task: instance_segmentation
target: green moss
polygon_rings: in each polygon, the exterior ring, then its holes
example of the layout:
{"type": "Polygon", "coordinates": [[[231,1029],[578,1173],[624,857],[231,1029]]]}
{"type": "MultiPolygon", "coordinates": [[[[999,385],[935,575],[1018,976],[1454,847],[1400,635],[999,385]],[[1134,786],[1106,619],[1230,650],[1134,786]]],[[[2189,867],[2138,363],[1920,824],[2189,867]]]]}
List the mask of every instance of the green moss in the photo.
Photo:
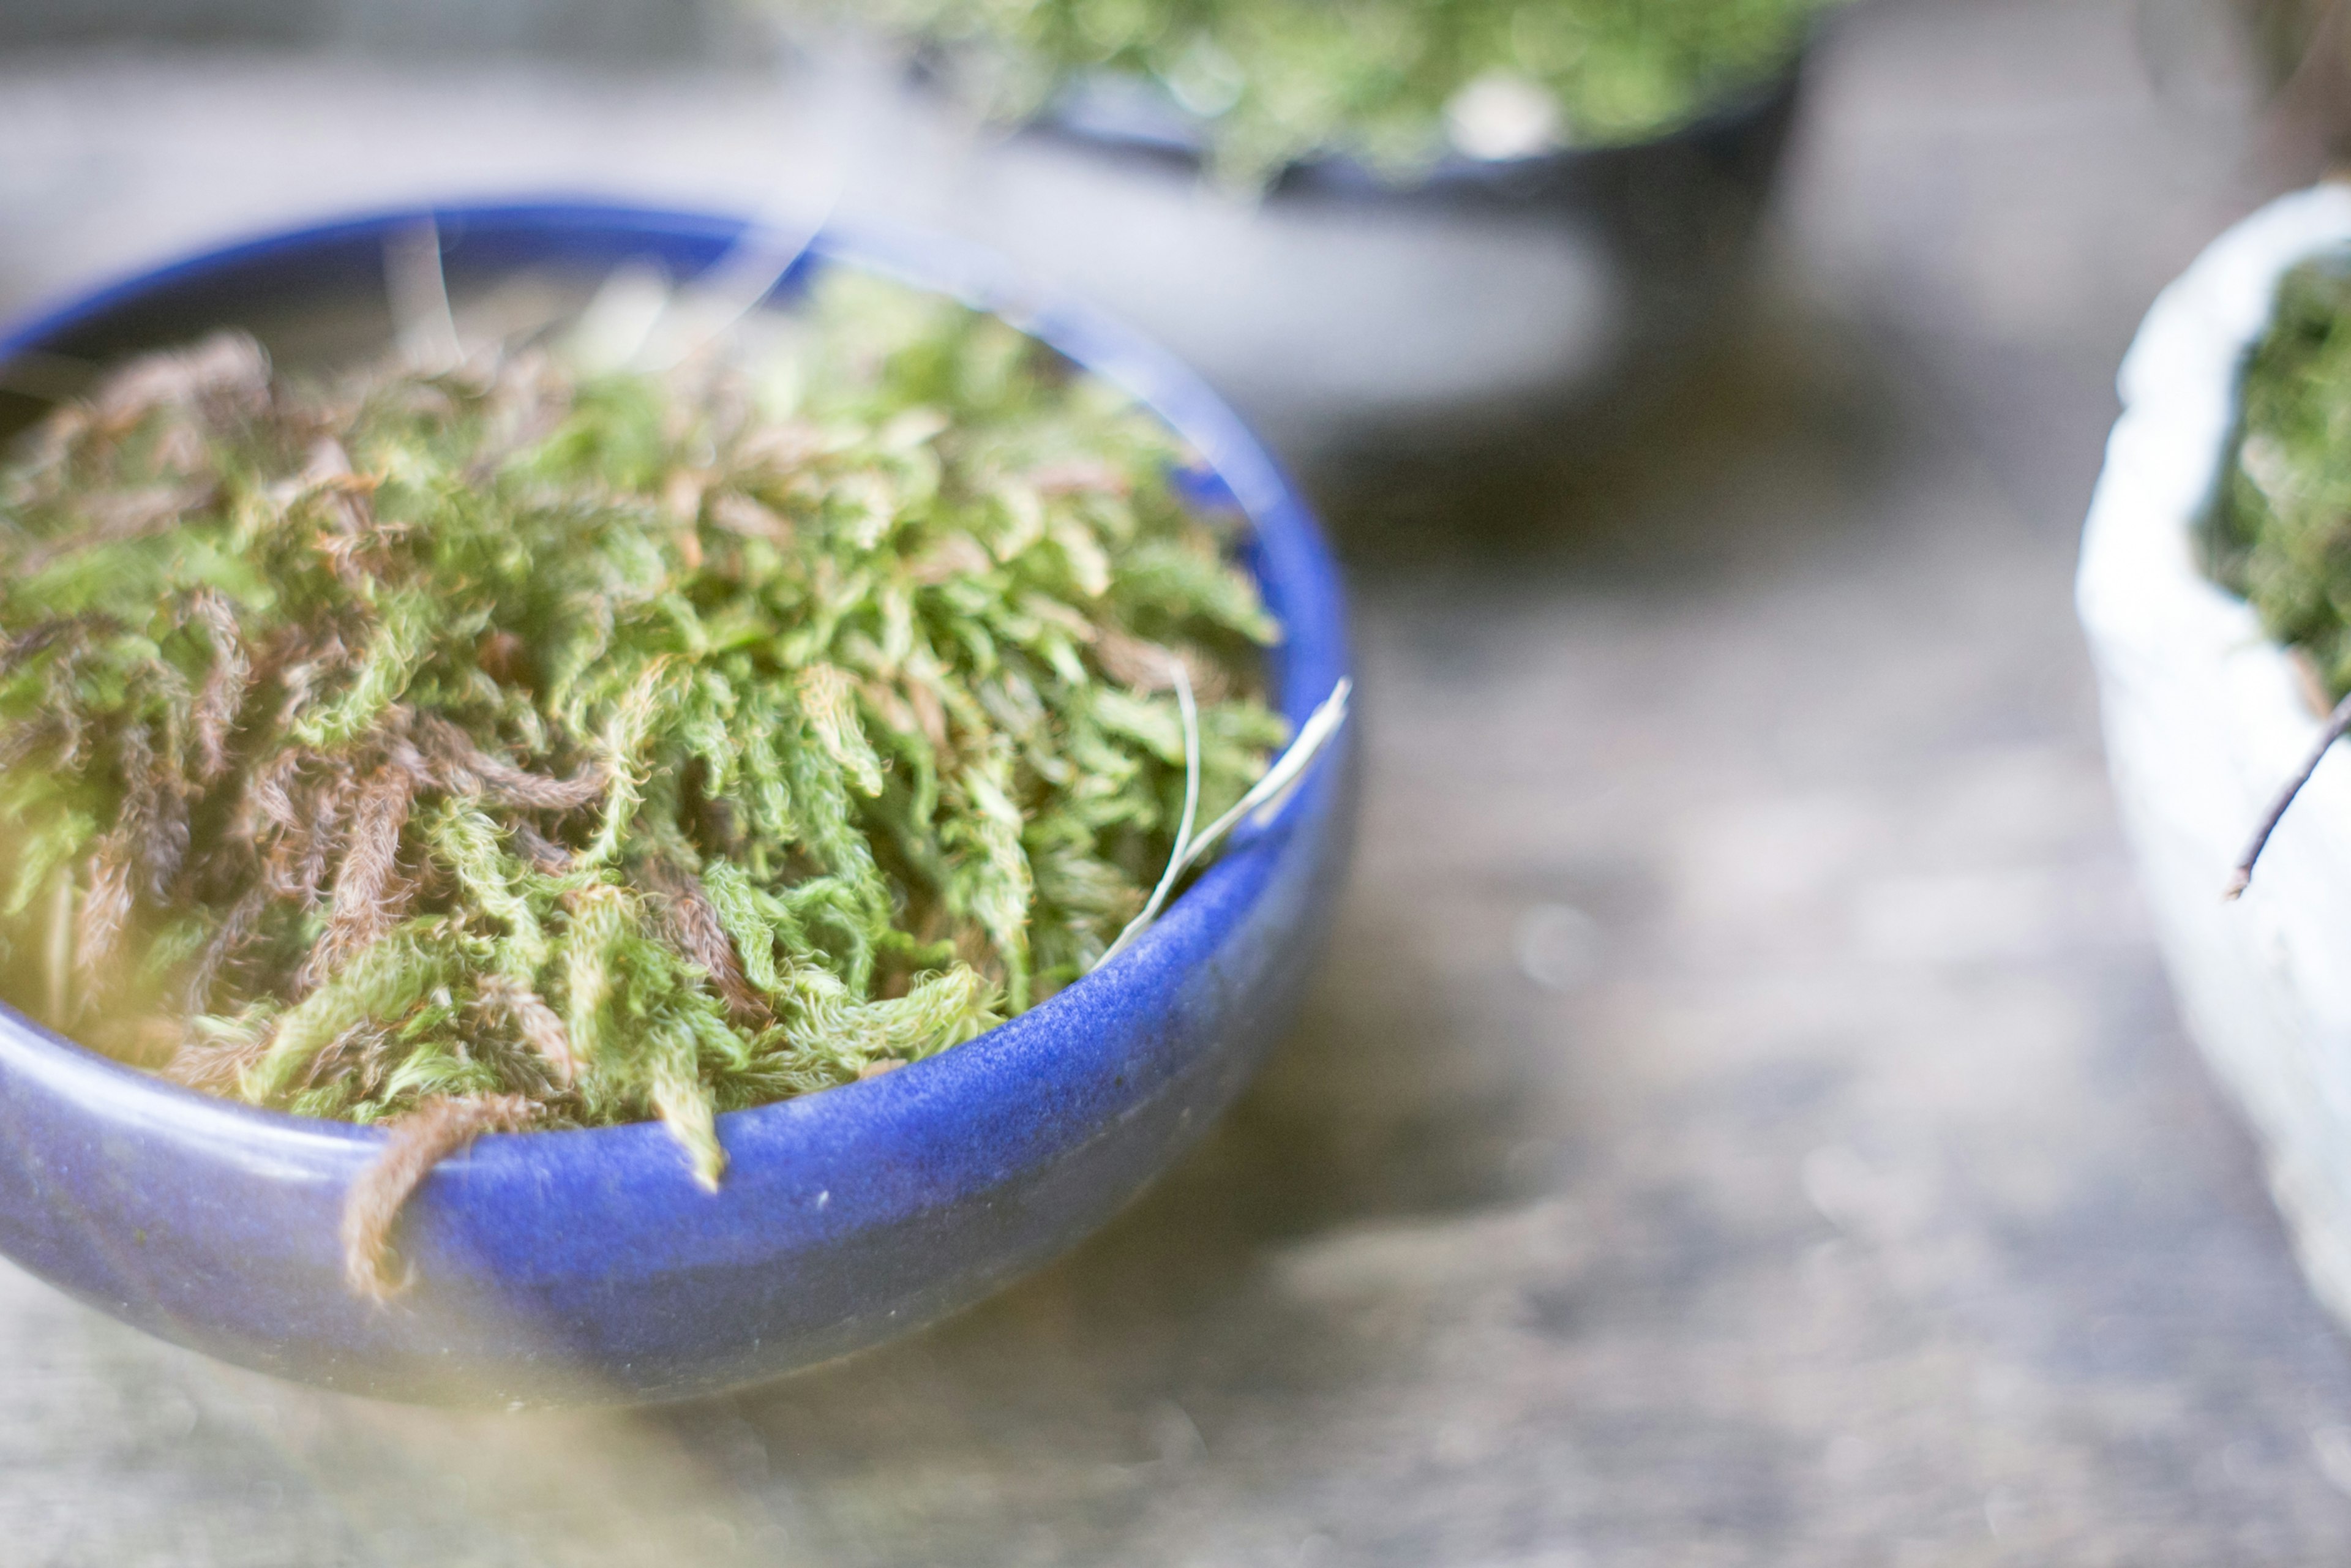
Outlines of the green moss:
{"type": "Polygon", "coordinates": [[[836,274],[799,319],[761,318],[735,335],[729,359],[660,374],[582,372],[559,349],[509,348],[445,375],[381,367],[308,386],[273,377],[256,348],[234,335],[135,363],[35,431],[0,477],[0,839],[13,863],[0,920],[0,989],[12,1003],[106,1050],[214,1092],[312,1115],[379,1122],[445,1100],[529,1105],[541,1126],[665,1119],[705,1180],[719,1174],[713,1113],[820,1089],[954,1046],[1085,974],[1138,911],[1169,858],[1186,780],[1171,660],[1200,688],[1203,809],[1238,800],[1287,732],[1253,694],[1258,648],[1279,635],[1214,517],[1182,505],[1168,478],[1182,455],[1154,420],[994,319],[869,279],[836,274]]]}
{"type": "Polygon", "coordinates": [[[2206,534],[2208,566],[2216,579],[2249,600],[2272,636],[2305,653],[2334,697],[2351,693],[2351,252],[2308,261],[2288,273],[2279,287],[2273,321],[2246,362],[2241,381],[2241,424],[2206,534]]]}
{"type": "Polygon", "coordinates": [[[1720,98],[1752,89],[1787,66],[1811,17],[1834,0],[782,0],[788,8],[831,13],[932,49],[987,112],[1011,120],[1035,112],[1074,78],[1102,69],[1151,79],[1210,124],[1218,170],[1243,183],[1259,181],[1302,155],[1341,150],[1399,176],[1430,164],[1448,149],[1447,114],[1479,119],[1478,93],[1535,141],[1591,144],[1643,140],[1685,123],[1720,98]],[[1551,124],[1528,127],[1529,109],[1551,124]]]}

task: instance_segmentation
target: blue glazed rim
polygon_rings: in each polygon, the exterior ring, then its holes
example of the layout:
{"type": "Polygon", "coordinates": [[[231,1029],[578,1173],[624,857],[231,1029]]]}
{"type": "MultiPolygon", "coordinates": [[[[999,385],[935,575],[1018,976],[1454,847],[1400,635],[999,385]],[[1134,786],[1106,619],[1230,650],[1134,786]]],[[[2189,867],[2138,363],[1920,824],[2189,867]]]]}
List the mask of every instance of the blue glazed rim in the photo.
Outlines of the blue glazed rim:
{"type": "MultiPolygon", "coordinates": [[[[760,1162],[794,1162],[784,1185],[810,1189],[820,1216],[799,1216],[802,1235],[842,1235],[901,1211],[912,1193],[975,1192],[1018,1166],[1023,1150],[992,1145],[983,1126],[916,1172],[833,1172],[822,1155],[828,1144],[914,1147],[940,1105],[985,1109],[1005,1082],[1072,1040],[1132,1026],[1137,1009],[1244,916],[1299,844],[1301,825],[1331,813],[1343,787],[1342,758],[1323,757],[1270,816],[1249,823],[1126,953],[1027,1012],[962,1045],[882,1077],[718,1117],[731,1167],[717,1197],[740,1180],[771,1199],[781,1177],[760,1162]]],[[[1270,606],[1287,631],[1269,670],[1280,710],[1297,727],[1350,668],[1340,578],[1311,512],[1276,460],[1213,392],[1175,357],[1081,302],[1032,290],[990,252],[942,236],[827,227],[785,275],[770,298],[790,295],[820,266],[844,265],[954,297],[1001,318],[1134,396],[1197,454],[1204,472],[1187,476],[1199,498],[1235,505],[1249,521],[1245,549],[1270,606]]],[[[438,225],[451,275],[557,256],[603,262],[651,256],[690,276],[756,227],[738,216],[588,200],[541,200],[391,208],[247,238],[135,273],[25,316],[0,331],[0,360],[72,347],[117,319],[281,267],[290,276],[379,266],[384,237],[429,218],[438,225]]],[[[67,1102],[102,1109],[110,1131],[160,1134],[242,1168],[301,1183],[346,1182],[374,1157],[381,1131],[239,1104],[189,1090],[93,1052],[0,1003],[0,1064],[67,1102]]],[[[421,1268],[488,1259],[502,1276],[528,1281],[578,1277],[581,1260],[546,1238],[495,1233],[486,1207],[522,1186],[579,1177],[639,1218],[712,1201],[689,1181],[665,1127],[641,1124],[487,1136],[435,1169],[416,1203],[443,1208],[462,1245],[426,1251],[421,1268]],[[679,1179],[625,1195],[611,1190],[616,1174],[674,1169],[679,1179]]],[[[204,1343],[204,1324],[133,1317],[186,1343],[204,1343]]],[[[706,1260],[729,1255],[729,1238],[718,1234],[685,1249],[706,1260]]]]}

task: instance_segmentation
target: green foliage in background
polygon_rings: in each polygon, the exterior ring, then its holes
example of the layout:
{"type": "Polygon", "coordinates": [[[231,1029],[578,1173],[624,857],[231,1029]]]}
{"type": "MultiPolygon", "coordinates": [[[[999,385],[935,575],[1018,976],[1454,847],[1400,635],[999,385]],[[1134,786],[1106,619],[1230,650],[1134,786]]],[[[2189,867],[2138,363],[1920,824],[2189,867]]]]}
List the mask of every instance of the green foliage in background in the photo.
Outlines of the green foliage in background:
{"type": "Polygon", "coordinates": [[[0,478],[0,976],[8,1000],[95,1045],[209,1091],[305,1114],[375,1121],[457,1102],[517,1105],[538,1126],[665,1119],[707,1182],[720,1171],[713,1113],[820,1089],[954,1046],[1087,972],[1167,863],[1186,774],[1173,662],[1199,691],[1203,814],[1238,800],[1286,729],[1252,694],[1257,649],[1279,635],[1220,529],[1170,490],[1171,438],[1124,399],[991,317],[869,279],[832,274],[803,317],[761,317],[728,340],[760,346],[662,373],[584,371],[557,347],[507,347],[442,374],[384,367],[305,387],[275,377],[256,345],[233,334],[134,363],[34,431],[0,478]]]}
{"type": "Polygon", "coordinates": [[[2304,652],[2335,698],[2351,692],[2351,253],[2314,259],[2293,269],[2280,285],[2273,321],[2249,360],[2242,376],[2241,429],[2208,532],[2209,564],[2215,578],[2249,600],[2273,636],[2304,652]]]}
{"type": "Polygon", "coordinates": [[[1034,112],[1075,76],[1103,69],[1150,78],[1211,127],[1218,170],[1242,182],[1259,181],[1301,155],[1342,150],[1397,175],[1426,166],[1447,151],[1448,138],[1476,152],[1482,136],[1463,121],[1500,122],[1504,139],[1534,152],[1545,145],[1619,142],[1652,136],[1689,120],[1718,98],[1752,88],[1787,66],[1812,16],[1835,0],[789,0],[932,48],[989,113],[1012,120],[1034,112]]]}

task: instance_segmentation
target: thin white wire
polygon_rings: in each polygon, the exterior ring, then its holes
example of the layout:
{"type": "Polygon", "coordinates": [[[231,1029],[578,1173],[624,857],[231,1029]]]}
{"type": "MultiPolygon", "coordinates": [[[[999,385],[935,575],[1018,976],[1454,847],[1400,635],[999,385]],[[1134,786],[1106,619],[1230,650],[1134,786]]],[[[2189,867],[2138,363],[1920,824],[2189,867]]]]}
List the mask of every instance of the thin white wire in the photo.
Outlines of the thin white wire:
{"type": "Polygon", "coordinates": [[[822,232],[840,199],[839,186],[814,217],[785,228],[762,222],[753,224],[709,269],[673,292],[631,361],[631,368],[645,371],[666,371],[716,342],[768,298],[822,232]]]}
{"type": "Polygon", "coordinates": [[[1105,963],[1156,916],[1180,874],[1191,845],[1198,800],[1201,765],[1197,709],[1187,670],[1180,658],[1170,660],[1170,670],[1182,717],[1186,778],[1185,803],[1167,867],[1142,909],[1102,956],[1105,963]]]}
{"type": "Polygon", "coordinates": [[[630,360],[631,369],[656,372],[670,370],[707,349],[768,298],[832,220],[850,185],[848,159],[833,136],[819,130],[809,138],[808,152],[821,162],[815,183],[821,195],[813,201],[796,196],[771,199],[716,262],[670,295],[630,360]]]}
{"type": "MultiPolygon", "coordinates": [[[[1155,918],[1177,879],[1206,852],[1251,813],[1278,803],[1337,733],[1347,715],[1353,680],[1343,677],[1310,716],[1290,745],[1239,801],[1196,836],[1188,833],[1192,808],[1188,797],[1185,821],[1171,853],[1169,864],[1144,909],[1123,929],[1094,967],[1099,968],[1125,949],[1155,918]]],[[[1187,779],[1196,789],[1197,772],[1196,718],[1187,730],[1187,779]]],[[[1192,712],[1189,684],[1179,675],[1178,696],[1188,715],[1192,712]]]]}

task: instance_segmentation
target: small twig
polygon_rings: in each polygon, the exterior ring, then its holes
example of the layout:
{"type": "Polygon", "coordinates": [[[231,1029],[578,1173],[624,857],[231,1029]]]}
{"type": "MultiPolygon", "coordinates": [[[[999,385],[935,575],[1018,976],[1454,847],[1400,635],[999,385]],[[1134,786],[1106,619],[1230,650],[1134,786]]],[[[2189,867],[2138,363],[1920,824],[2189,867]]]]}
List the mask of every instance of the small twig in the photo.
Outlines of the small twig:
{"type": "Polygon", "coordinates": [[[2243,855],[2237,863],[2223,896],[2231,902],[2241,896],[2250,883],[2253,869],[2283,815],[2310,779],[2329,748],[2347,733],[2351,733],[2351,696],[2346,696],[2332,712],[2316,742],[2300,769],[2273,801],[2243,855]]]}
{"type": "MultiPolygon", "coordinates": [[[[1238,803],[1187,841],[1181,832],[1167,868],[1149,902],[1119,935],[1094,967],[1098,969],[1124,949],[1155,920],[1178,877],[1246,817],[1281,800],[1344,723],[1353,681],[1343,676],[1305,722],[1291,744],[1238,803]]],[[[1180,700],[1189,705],[1188,683],[1178,687],[1180,700]]]]}

